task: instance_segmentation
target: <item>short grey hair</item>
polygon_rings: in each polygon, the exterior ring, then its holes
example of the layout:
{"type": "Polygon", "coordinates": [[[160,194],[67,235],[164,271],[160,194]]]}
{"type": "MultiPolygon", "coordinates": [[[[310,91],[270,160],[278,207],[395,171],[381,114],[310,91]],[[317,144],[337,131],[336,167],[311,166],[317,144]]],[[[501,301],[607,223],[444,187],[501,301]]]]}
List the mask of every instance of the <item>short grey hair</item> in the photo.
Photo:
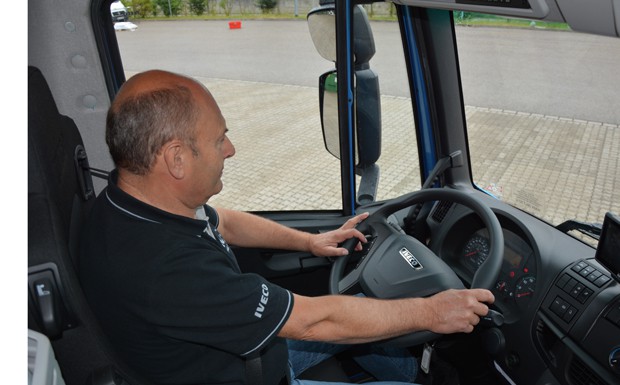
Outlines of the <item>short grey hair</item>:
{"type": "Polygon", "coordinates": [[[195,145],[196,135],[195,128],[198,112],[198,107],[189,88],[181,85],[173,85],[168,87],[144,92],[122,99],[117,103],[113,103],[107,114],[106,125],[106,142],[116,167],[125,169],[132,173],[145,176],[150,170],[158,153],[167,142],[177,139],[187,144],[196,156],[197,152],[195,145]]]}

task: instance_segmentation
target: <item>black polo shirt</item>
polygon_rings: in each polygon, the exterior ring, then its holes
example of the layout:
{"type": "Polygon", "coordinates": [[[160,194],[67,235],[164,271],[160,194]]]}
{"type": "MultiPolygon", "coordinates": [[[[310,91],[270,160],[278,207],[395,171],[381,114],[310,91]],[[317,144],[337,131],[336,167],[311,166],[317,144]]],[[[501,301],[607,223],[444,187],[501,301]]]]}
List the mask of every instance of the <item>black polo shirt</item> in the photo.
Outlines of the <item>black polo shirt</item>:
{"type": "Polygon", "coordinates": [[[218,214],[208,205],[201,214],[206,219],[192,219],[171,214],[134,199],[116,186],[116,171],[110,178],[107,188],[100,194],[84,231],[79,262],[81,280],[88,300],[115,348],[132,368],[158,384],[245,384],[245,359],[261,352],[262,360],[263,385],[277,384],[288,369],[286,343],[276,336],[290,315],[293,304],[292,294],[257,275],[242,273],[232,252],[217,230],[218,214]]]}

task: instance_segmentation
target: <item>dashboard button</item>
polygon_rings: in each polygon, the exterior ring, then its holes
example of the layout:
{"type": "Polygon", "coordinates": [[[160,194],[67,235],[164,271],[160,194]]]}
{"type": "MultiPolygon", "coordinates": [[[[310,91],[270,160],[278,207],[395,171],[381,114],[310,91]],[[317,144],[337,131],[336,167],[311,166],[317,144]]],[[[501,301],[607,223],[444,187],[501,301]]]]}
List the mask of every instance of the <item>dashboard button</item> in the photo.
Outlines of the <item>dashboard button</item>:
{"type": "Polygon", "coordinates": [[[578,272],[582,270],[584,268],[588,266],[588,265],[586,262],[582,261],[572,267],[572,270],[576,272],[578,272]]]}
{"type": "Polygon", "coordinates": [[[602,274],[600,271],[596,270],[590,274],[586,277],[587,280],[591,282],[595,282],[602,274]]]}
{"type": "Polygon", "coordinates": [[[570,294],[575,286],[576,285],[578,284],[578,281],[572,278],[571,278],[567,284],[563,287],[563,289],[565,292],[570,294]]]}
{"type": "Polygon", "coordinates": [[[552,303],[550,307],[551,311],[555,314],[560,317],[563,317],[569,307],[568,303],[559,297],[556,297],[552,303]]]}
{"type": "Polygon", "coordinates": [[[589,288],[585,287],[581,292],[577,298],[578,301],[583,304],[584,303],[588,300],[588,298],[594,293],[589,288]]]}
{"type": "Polygon", "coordinates": [[[597,287],[601,287],[607,283],[609,280],[610,282],[610,278],[604,275],[602,275],[602,276],[595,280],[594,283],[597,287]]]}
{"type": "Polygon", "coordinates": [[[562,289],[571,278],[568,274],[564,274],[558,281],[555,285],[562,289]]]}
{"type": "Polygon", "coordinates": [[[588,275],[595,271],[595,268],[591,266],[587,266],[577,273],[583,277],[589,276],[588,275]]]}
{"type": "Polygon", "coordinates": [[[565,322],[570,323],[574,317],[577,313],[578,312],[576,308],[571,306],[566,310],[566,311],[562,318],[565,322]]]}
{"type": "Polygon", "coordinates": [[[573,288],[569,294],[574,298],[577,299],[581,293],[585,288],[585,287],[583,284],[579,283],[577,283],[573,288]]]}

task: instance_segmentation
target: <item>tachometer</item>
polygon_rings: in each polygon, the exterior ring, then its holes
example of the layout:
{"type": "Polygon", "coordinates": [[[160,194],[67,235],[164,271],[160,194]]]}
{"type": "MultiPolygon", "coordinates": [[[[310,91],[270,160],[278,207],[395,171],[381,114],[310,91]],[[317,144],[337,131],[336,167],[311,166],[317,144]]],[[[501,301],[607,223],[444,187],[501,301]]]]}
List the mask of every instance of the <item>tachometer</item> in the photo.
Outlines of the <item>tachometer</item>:
{"type": "Polygon", "coordinates": [[[475,234],[468,240],[463,249],[463,254],[464,262],[472,271],[476,271],[483,262],[485,261],[489,254],[489,240],[481,235],[475,234]]]}

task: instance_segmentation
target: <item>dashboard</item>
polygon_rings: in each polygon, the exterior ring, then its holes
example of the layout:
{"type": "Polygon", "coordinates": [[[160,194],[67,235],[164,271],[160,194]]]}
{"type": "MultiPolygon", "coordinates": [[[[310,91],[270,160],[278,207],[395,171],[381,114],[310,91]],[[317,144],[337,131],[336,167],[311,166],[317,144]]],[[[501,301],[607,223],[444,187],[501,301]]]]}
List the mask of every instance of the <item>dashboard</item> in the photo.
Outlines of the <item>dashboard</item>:
{"type": "MultiPolygon", "coordinates": [[[[496,369],[515,384],[580,385],[620,385],[620,282],[614,279],[610,271],[595,258],[595,249],[539,220],[490,197],[482,197],[496,215],[502,227],[505,248],[500,272],[491,290],[497,299],[492,306],[504,315],[505,323],[501,326],[502,346],[492,355],[496,369]]],[[[465,286],[469,287],[477,270],[490,254],[489,235],[482,221],[469,208],[449,202],[436,202],[426,220],[429,230],[426,245],[456,273],[465,286]]],[[[400,226],[403,216],[397,213],[389,220],[400,226]]]]}

